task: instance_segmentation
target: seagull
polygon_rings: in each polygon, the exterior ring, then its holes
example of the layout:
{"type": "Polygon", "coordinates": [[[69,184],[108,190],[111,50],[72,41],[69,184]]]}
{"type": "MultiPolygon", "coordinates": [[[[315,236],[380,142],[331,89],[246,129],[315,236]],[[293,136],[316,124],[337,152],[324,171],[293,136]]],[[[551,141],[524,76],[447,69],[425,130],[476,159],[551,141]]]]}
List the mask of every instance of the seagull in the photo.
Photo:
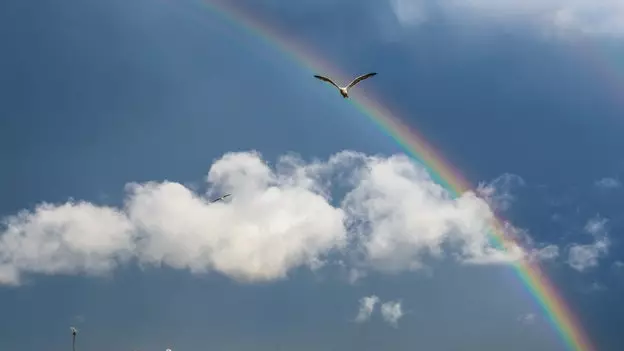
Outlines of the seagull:
{"type": "Polygon", "coordinates": [[[327,82],[331,84],[337,88],[340,92],[343,97],[344,98],[348,98],[348,89],[349,89],[354,86],[359,82],[363,80],[373,76],[377,74],[376,72],[372,72],[360,76],[356,78],[350,83],[345,87],[341,87],[339,86],[330,79],[326,77],[318,75],[314,75],[314,77],[327,82]]]}
{"type": "Polygon", "coordinates": [[[231,194],[224,194],[226,195],[222,195],[222,196],[211,201],[211,203],[212,203],[223,200],[224,199],[227,197],[231,196],[231,194]]]}

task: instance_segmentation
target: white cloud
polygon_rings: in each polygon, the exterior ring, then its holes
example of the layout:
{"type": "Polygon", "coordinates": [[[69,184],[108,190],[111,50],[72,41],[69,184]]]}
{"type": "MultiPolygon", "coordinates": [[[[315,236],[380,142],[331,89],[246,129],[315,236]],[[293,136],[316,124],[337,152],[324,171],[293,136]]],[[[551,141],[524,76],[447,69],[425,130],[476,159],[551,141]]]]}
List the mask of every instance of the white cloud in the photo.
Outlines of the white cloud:
{"type": "MultiPolygon", "coordinates": [[[[588,0],[442,0],[435,3],[437,6],[435,11],[439,11],[460,21],[470,17],[474,19],[488,20],[505,24],[512,23],[528,24],[540,28],[546,32],[555,34],[574,33],[609,35],[620,36],[624,35],[624,3],[620,0],[606,0],[600,1],[588,0]]],[[[423,21],[418,18],[427,18],[428,14],[421,11],[426,9],[424,0],[391,0],[391,5],[400,23],[404,25],[417,25],[423,21]],[[411,10],[416,7],[419,11],[411,10]]]]}
{"type": "Polygon", "coordinates": [[[551,244],[542,248],[536,249],[533,252],[533,257],[534,257],[540,261],[546,261],[553,260],[559,257],[559,247],[555,245],[551,244]]]}
{"type": "MultiPolygon", "coordinates": [[[[402,305],[400,301],[388,301],[381,304],[380,309],[381,316],[384,321],[394,327],[398,327],[399,320],[403,317],[404,313],[402,309],[402,305]]],[[[375,295],[361,298],[359,301],[359,309],[355,319],[356,322],[360,323],[368,321],[372,315],[377,304],[380,303],[380,299],[375,295]]]]}
{"type": "Polygon", "coordinates": [[[595,185],[600,188],[609,189],[619,188],[623,185],[621,183],[618,179],[612,178],[610,178],[606,177],[608,178],[603,178],[595,182],[595,185]]]}
{"type": "Polygon", "coordinates": [[[560,250],[558,246],[554,244],[542,243],[537,243],[529,234],[525,229],[515,227],[508,223],[505,223],[504,231],[506,236],[523,247],[525,252],[524,258],[533,261],[549,261],[554,260],[560,256],[560,250]]]}
{"type": "Polygon", "coordinates": [[[123,213],[113,208],[96,206],[85,202],[70,202],[57,206],[45,203],[38,206],[32,211],[24,211],[16,215],[4,219],[5,228],[0,239],[0,283],[9,284],[19,283],[21,273],[25,271],[44,274],[77,274],[81,273],[96,274],[106,273],[130,257],[135,248],[132,235],[133,231],[132,224],[123,213]]]}
{"type": "Polygon", "coordinates": [[[33,273],[54,274],[104,274],[132,258],[143,265],[165,265],[198,273],[215,271],[240,281],[268,281],[286,277],[291,270],[305,266],[315,269],[322,266],[329,254],[338,254],[351,271],[362,277],[368,268],[393,272],[424,267],[427,257],[444,257],[445,250],[464,263],[506,262],[519,257],[518,247],[509,254],[490,247],[487,235],[493,215],[486,202],[469,192],[455,199],[431,180],[425,170],[404,156],[372,157],[352,152],[340,152],[326,161],[305,162],[292,155],[282,157],[273,169],[255,152],[227,153],[212,165],[207,177],[209,194],[199,194],[179,183],[166,181],[128,185],[123,207],[118,209],[84,202],[70,202],[58,205],[46,204],[4,219],[0,239],[0,283],[19,284],[23,274],[33,273]],[[339,208],[332,204],[330,189],[337,187],[346,193],[339,208]],[[209,199],[221,192],[234,193],[226,202],[209,203],[209,199]]]}
{"type": "Polygon", "coordinates": [[[399,326],[398,325],[398,321],[402,318],[404,314],[402,310],[401,301],[389,301],[381,304],[381,310],[382,318],[389,324],[395,327],[399,326]]]}
{"type": "Polygon", "coordinates": [[[504,261],[518,258],[515,251],[510,256],[495,249],[489,244],[487,234],[493,219],[493,214],[486,202],[469,191],[456,199],[452,199],[446,190],[433,182],[426,171],[404,156],[395,156],[385,159],[373,157],[367,158],[367,166],[355,175],[357,186],[344,197],[343,206],[350,220],[350,227],[355,232],[368,263],[380,270],[389,271],[413,270],[421,268],[425,257],[443,257],[443,244],[454,246],[460,259],[465,262],[504,261]]]}
{"type": "Polygon", "coordinates": [[[358,313],[355,318],[355,322],[361,323],[369,320],[373,312],[376,305],[379,301],[379,297],[372,295],[368,297],[364,297],[359,300],[359,305],[360,305],[358,313]]]}
{"type": "Polygon", "coordinates": [[[595,217],[587,222],[584,229],[589,234],[594,237],[594,242],[590,244],[574,244],[570,247],[568,255],[568,264],[574,269],[580,272],[583,272],[591,268],[597,267],[599,263],[599,259],[605,256],[608,252],[610,244],[605,227],[607,220],[599,217],[595,217]]]}
{"type": "Polygon", "coordinates": [[[534,324],[537,316],[533,313],[527,313],[518,317],[518,321],[523,324],[527,325],[534,324]]]}
{"type": "Polygon", "coordinates": [[[587,233],[595,237],[602,237],[606,236],[606,229],[607,219],[599,217],[595,217],[587,221],[584,229],[587,233]]]}
{"type": "Polygon", "coordinates": [[[594,267],[598,266],[598,259],[607,252],[608,245],[608,241],[604,240],[603,240],[587,245],[575,244],[569,248],[568,264],[574,269],[580,272],[582,272],[594,267]]]}

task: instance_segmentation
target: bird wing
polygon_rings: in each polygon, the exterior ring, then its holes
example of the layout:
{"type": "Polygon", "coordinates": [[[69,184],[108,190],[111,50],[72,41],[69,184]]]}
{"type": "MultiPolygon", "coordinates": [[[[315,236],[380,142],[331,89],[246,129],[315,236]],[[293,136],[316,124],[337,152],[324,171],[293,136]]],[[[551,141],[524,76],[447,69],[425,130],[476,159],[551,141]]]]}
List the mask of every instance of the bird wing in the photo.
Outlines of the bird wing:
{"type": "Polygon", "coordinates": [[[222,196],[211,201],[211,203],[213,203],[224,199],[225,198],[230,196],[232,194],[226,194],[222,196]]]}
{"type": "Polygon", "coordinates": [[[340,89],[340,87],[330,79],[323,76],[318,75],[314,75],[315,78],[325,81],[331,84],[337,88],[340,89]]]}
{"type": "Polygon", "coordinates": [[[353,80],[347,87],[347,89],[352,87],[361,81],[368,78],[373,76],[377,74],[376,72],[372,72],[358,77],[353,80]]]}

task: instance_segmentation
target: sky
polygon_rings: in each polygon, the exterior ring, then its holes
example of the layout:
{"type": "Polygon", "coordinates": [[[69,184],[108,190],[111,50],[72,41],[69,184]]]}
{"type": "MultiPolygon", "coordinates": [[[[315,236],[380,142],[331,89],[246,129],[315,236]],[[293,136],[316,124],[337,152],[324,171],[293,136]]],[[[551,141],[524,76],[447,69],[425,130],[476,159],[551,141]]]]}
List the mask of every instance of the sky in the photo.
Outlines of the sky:
{"type": "Polygon", "coordinates": [[[624,340],[619,327],[624,320],[624,252],[619,240],[624,224],[624,159],[624,119],[624,6],[621,1],[417,0],[233,0],[229,2],[339,69],[344,76],[378,72],[349,91],[353,101],[366,92],[416,130],[475,187],[455,199],[432,179],[432,174],[329,85],[311,77],[321,73],[288,55],[277,45],[214,10],[210,0],[68,0],[35,3],[7,0],[0,2],[0,158],[0,350],[68,350],[71,346],[70,325],[78,329],[76,350],[368,350],[566,350],[562,340],[510,265],[521,259],[538,263],[581,323],[596,350],[620,350],[624,340]],[[488,225],[495,216],[503,216],[521,251],[501,253],[488,239],[488,225]],[[225,192],[233,195],[221,202],[209,202],[225,192]]]}

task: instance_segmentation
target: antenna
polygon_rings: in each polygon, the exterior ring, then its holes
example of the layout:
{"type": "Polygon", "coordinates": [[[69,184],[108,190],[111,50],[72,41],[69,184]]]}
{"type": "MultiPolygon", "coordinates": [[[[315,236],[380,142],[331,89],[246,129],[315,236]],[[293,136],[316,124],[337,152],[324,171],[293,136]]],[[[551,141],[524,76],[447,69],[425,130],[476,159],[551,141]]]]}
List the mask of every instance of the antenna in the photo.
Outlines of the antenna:
{"type": "Polygon", "coordinates": [[[70,328],[72,335],[72,351],[75,351],[75,347],[76,337],[78,330],[74,327],[70,327],[70,328]]]}

